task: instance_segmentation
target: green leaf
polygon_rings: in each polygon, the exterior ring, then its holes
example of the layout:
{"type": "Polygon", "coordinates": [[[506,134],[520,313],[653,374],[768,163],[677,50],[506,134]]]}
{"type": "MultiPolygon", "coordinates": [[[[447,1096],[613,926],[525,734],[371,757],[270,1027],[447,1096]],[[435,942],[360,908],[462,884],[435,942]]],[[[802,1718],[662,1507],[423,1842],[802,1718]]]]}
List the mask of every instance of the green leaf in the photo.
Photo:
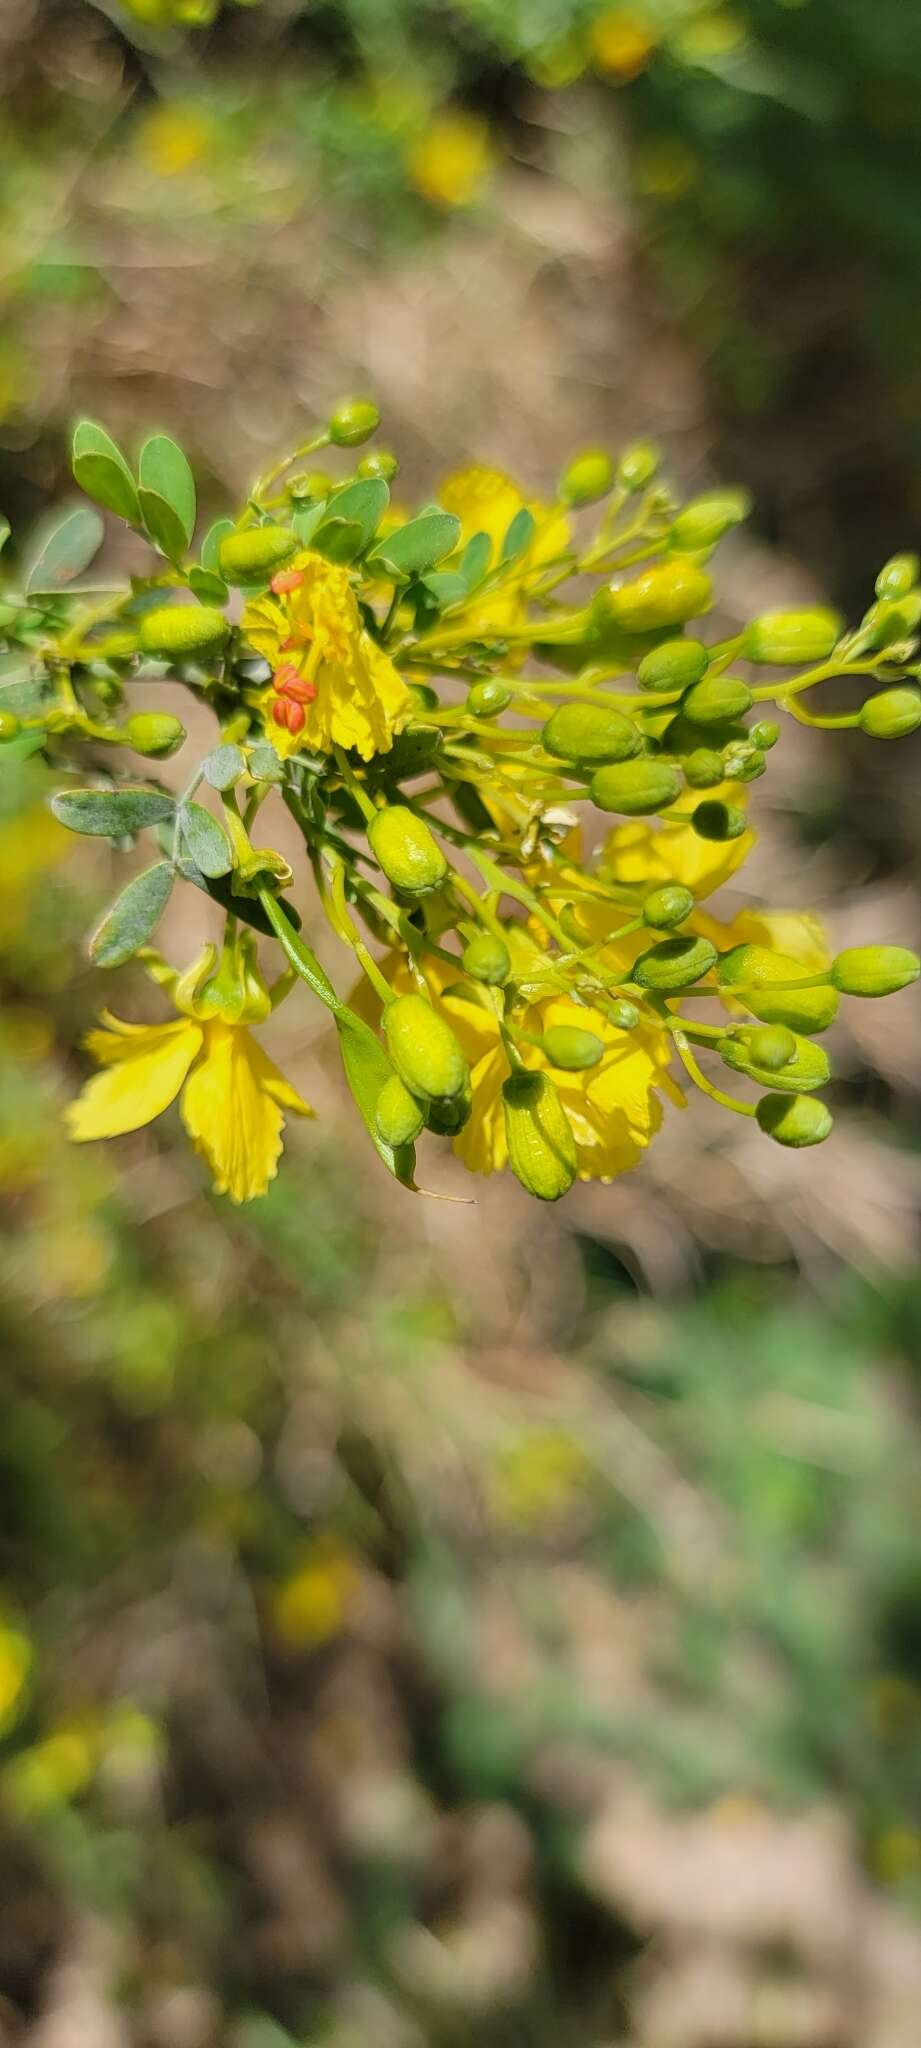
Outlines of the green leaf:
{"type": "Polygon", "coordinates": [[[395,1071],[380,1041],[370,1027],[345,1005],[336,1012],[335,1020],[346,1081],[373,1144],[388,1171],[405,1186],[414,1189],[415,1148],[411,1145],[392,1147],[379,1135],[376,1120],[377,1104],[383,1087],[395,1071]]]}
{"type": "Polygon", "coordinates": [[[180,563],[186,548],[185,534],[181,522],[166,500],[154,493],[143,489],[138,493],[145,532],[158,548],[171,562],[180,563]]]}
{"type": "Polygon", "coordinates": [[[229,518],[221,518],[214,522],[208,530],[203,541],[201,549],[201,563],[204,570],[219,574],[220,544],[225,537],[236,530],[233,520],[229,518]]]}
{"type": "Polygon", "coordinates": [[[25,586],[27,595],[52,594],[68,589],[93,560],[104,538],[104,524],[99,514],[89,506],[76,506],[62,514],[56,512],[40,523],[32,538],[29,551],[30,559],[25,586]]]}
{"type": "Polygon", "coordinates": [[[332,497],[325,509],[325,515],[314,532],[313,545],[332,560],[344,562],[352,560],[368,546],[389,503],[390,493],[386,480],[369,478],[347,485],[332,497]],[[343,524],[350,530],[346,534],[341,531],[343,524]]]}
{"type": "MultiPolygon", "coordinates": [[[[172,515],[182,535],[182,547],[189,547],[196,521],[196,492],[194,478],[187,458],[175,442],[165,435],[154,435],[144,443],[139,456],[139,479],[142,510],[146,496],[162,502],[172,515]]],[[[145,524],[151,529],[145,509],[145,524]]],[[[157,517],[162,519],[162,511],[158,509],[157,517]]]]}
{"type": "Polygon", "coordinates": [[[135,525],[140,524],[140,510],[136,485],[127,461],[118,446],[104,430],[92,421],[84,418],[75,427],[72,439],[72,469],[76,481],[89,497],[109,511],[135,525]]]}
{"type": "Polygon", "coordinates": [[[225,604],[229,595],[228,586],[217,573],[196,566],[189,571],[189,586],[195,596],[204,604],[215,604],[221,606],[225,604]]]}
{"type": "Polygon", "coordinates": [[[504,536],[500,557],[503,562],[511,561],[524,552],[533,538],[536,528],[536,523],[532,514],[526,506],[521,506],[513,518],[504,536]]]}
{"type": "Polygon", "coordinates": [[[78,789],[61,791],[51,796],[50,807],[57,820],[69,829],[78,833],[111,838],[127,837],[146,827],[171,820],[175,812],[174,797],[141,787],[123,787],[118,789],[78,789]]]}
{"type": "Polygon", "coordinates": [[[232,787],[246,770],[246,763],[241,749],[234,744],[229,743],[216,747],[204,761],[203,768],[204,777],[215,790],[222,790],[232,787]]]}
{"type": "Polygon", "coordinates": [[[88,940],[88,953],[97,967],[112,967],[122,964],[147,943],[161,917],[173,886],[174,872],[171,862],[163,860],[132,879],[108,909],[88,940]]]}
{"type": "Polygon", "coordinates": [[[279,756],[270,744],[255,745],[248,750],[247,764],[250,775],[259,780],[281,784],[284,780],[284,768],[279,756]]]}
{"type": "Polygon", "coordinates": [[[212,879],[228,874],[233,865],[231,848],[223,826],[203,806],[190,802],[183,807],[180,824],[180,839],[184,852],[205,877],[212,879]]]}
{"type": "Polygon", "coordinates": [[[468,592],[478,586],[489,569],[492,553],[492,542],[488,534],[481,531],[474,534],[467,545],[461,559],[459,572],[463,579],[468,592]]]}
{"type": "Polygon", "coordinates": [[[441,611],[447,607],[464,601],[468,594],[467,585],[462,575],[453,571],[436,571],[424,575],[420,580],[423,586],[436,600],[441,611]]]}
{"type": "Polygon", "coordinates": [[[328,501],[321,500],[313,504],[296,510],[292,515],[291,524],[300,542],[305,546],[312,543],[314,534],[322,522],[327,511],[328,501]]]}
{"type": "Polygon", "coordinates": [[[429,569],[451,552],[456,545],[461,531],[461,521],[454,516],[436,509],[422,514],[376,544],[367,558],[369,564],[378,565],[397,580],[406,580],[429,569]]]}

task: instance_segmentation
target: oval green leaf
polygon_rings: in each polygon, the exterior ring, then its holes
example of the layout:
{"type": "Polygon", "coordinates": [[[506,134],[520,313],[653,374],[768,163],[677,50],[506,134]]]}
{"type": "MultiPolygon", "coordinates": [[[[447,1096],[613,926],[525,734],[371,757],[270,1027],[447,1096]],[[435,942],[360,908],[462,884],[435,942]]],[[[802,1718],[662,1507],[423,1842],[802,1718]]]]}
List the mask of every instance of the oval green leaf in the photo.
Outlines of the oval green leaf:
{"type": "Polygon", "coordinates": [[[150,938],[163,912],[173,885],[174,871],[171,863],[165,859],[133,878],[112,904],[88,939],[88,953],[97,967],[114,967],[131,958],[150,938]]]}
{"type": "Polygon", "coordinates": [[[91,563],[104,539],[104,524],[98,512],[88,506],[76,506],[62,514],[57,511],[41,522],[32,537],[25,586],[27,595],[54,594],[67,590],[91,563]]]}
{"type": "Polygon", "coordinates": [[[118,446],[106,432],[94,422],[87,419],[79,421],[73,432],[71,465],[75,479],[88,496],[109,511],[135,525],[140,524],[140,511],[136,485],[127,461],[118,446]]]}
{"type": "Polygon", "coordinates": [[[369,564],[379,565],[385,572],[398,580],[406,580],[431,568],[452,551],[461,535],[461,523],[457,517],[439,510],[434,510],[421,515],[376,544],[368,558],[369,564]]]}
{"type": "Polygon", "coordinates": [[[124,787],[117,789],[78,789],[61,791],[51,796],[50,807],[58,821],[72,831],[93,836],[121,838],[135,834],[141,829],[171,820],[175,812],[175,801],[171,796],[141,787],[124,787]]]}
{"type": "Polygon", "coordinates": [[[172,513],[182,533],[184,547],[190,544],[196,521],[196,488],[191,468],[181,448],[166,435],[154,435],[144,443],[139,456],[139,479],[142,507],[145,493],[162,501],[172,513]]]}
{"type": "Polygon", "coordinates": [[[223,826],[203,806],[190,802],[183,807],[180,823],[180,841],[185,854],[207,879],[217,879],[229,873],[233,865],[231,848],[223,826]]]}

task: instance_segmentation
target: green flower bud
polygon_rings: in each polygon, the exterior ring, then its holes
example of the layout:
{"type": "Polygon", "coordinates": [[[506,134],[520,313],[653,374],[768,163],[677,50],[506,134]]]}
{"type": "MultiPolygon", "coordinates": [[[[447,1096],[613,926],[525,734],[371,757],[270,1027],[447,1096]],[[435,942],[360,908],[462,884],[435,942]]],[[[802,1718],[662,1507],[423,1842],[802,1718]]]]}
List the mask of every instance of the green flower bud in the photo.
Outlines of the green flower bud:
{"type": "Polygon", "coordinates": [[[649,441],[640,441],[630,446],[621,454],[617,467],[617,482],[623,490],[632,494],[643,490],[653,479],[662,463],[661,451],[649,441]]]}
{"type": "Polygon", "coordinates": [[[576,1145],[572,1130],[553,1082],[544,1072],[520,1071],[509,1077],[502,1089],[509,1160],[512,1171],[528,1192],[543,1200],[555,1201],[569,1191],[576,1177],[578,1168],[576,1145]]]}
{"type": "Polygon", "coordinates": [[[828,609],[818,607],[807,611],[767,613],[753,621],[746,629],[742,651],[749,660],[758,663],[794,666],[822,661],[831,654],[841,634],[842,623],[838,615],[828,609]]]}
{"type": "Polygon", "coordinates": [[[720,1048],[724,1057],[728,1057],[724,1049],[728,1044],[738,1045],[743,1043],[747,1050],[747,1058],[756,1066],[773,1074],[789,1065],[795,1056],[797,1048],[797,1036],[784,1025],[761,1025],[734,1032],[721,1042],[720,1048]]]}
{"type": "Polygon", "coordinates": [[[424,1126],[424,1112],[419,1103],[409,1091],[398,1074],[394,1073],[385,1084],[377,1101],[375,1117],[378,1132],[383,1141],[394,1148],[413,1143],[424,1126]]]}
{"type": "Polygon", "coordinates": [[[641,689],[651,691],[682,691],[699,682],[709,666],[709,652],[703,644],[693,639],[676,639],[664,643],[644,656],[637,670],[637,680],[641,689]]]}
{"type": "Polygon", "coordinates": [[[614,466],[607,452],[599,447],[585,450],[570,461],[560,481],[559,494],[561,501],[573,507],[580,507],[599,500],[608,494],[614,482],[614,466]]]}
{"type": "Polygon", "coordinates": [[[380,422],[379,408],[370,399],[354,398],[340,402],[329,420],[329,434],[333,445],[349,447],[359,445],[368,439],[376,430],[380,422]]]}
{"type": "Polygon", "coordinates": [[[746,491],[726,489],[707,492],[688,502],[673,524],[669,537],[669,546],[677,550],[691,553],[711,551],[727,532],[742,522],[749,515],[750,499],[746,491]]]}
{"type": "Polygon", "coordinates": [[[683,922],[690,914],[694,907],[694,895],[684,886],[676,884],[666,884],[653,891],[644,901],[642,914],[645,925],[653,929],[669,929],[683,922]]]}
{"type": "Polygon", "coordinates": [[[809,1096],[776,1094],[768,1094],[761,1098],[757,1106],[756,1115],[759,1126],[766,1134],[782,1145],[797,1149],[822,1142],[830,1133],[833,1121],[830,1113],[823,1103],[809,1096]]]}
{"type": "Polygon", "coordinates": [[[578,1071],[596,1066],[604,1056],[604,1042],[593,1032],[573,1026],[557,1025],[549,1028],[543,1035],[541,1042],[542,1050],[552,1066],[565,1071],[578,1071]]]}
{"type": "Polygon", "coordinates": [[[912,688],[904,687],[886,690],[867,700],[861,708],[858,721],[861,730],[870,736],[885,740],[895,740],[921,727],[921,693],[912,688]]]}
{"type": "Polygon", "coordinates": [[[495,679],[484,679],[473,684],[469,690],[466,701],[466,709],[476,718],[486,718],[504,711],[512,701],[512,691],[503,683],[495,679]]]}
{"type": "Polygon", "coordinates": [[[831,963],[830,976],[833,985],[839,992],[858,997],[881,997],[894,993],[917,980],[921,969],[921,962],[913,952],[905,948],[881,945],[844,949],[831,963]]]}
{"type": "Polygon", "coordinates": [[[696,807],[691,819],[692,826],[697,835],[707,840],[718,842],[728,841],[741,836],[747,828],[747,820],[744,811],[719,800],[706,800],[696,807]]]}
{"type": "Polygon", "coordinates": [[[600,810],[628,815],[651,815],[669,807],[679,797],[681,786],[677,772],[671,764],[660,760],[642,759],[601,767],[594,774],[591,784],[591,798],[600,810]]]}
{"type": "Polygon", "coordinates": [[[681,624],[709,610],[712,600],[712,585],[708,576],[690,558],[676,557],[670,561],[646,570],[630,583],[610,590],[611,618],[621,630],[632,633],[643,633],[681,624]]]}
{"type": "Polygon", "coordinates": [[[371,452],[358,462],[356,474],[361,478],[381,479],[389,483],[398,475],[400,466],[398,459],[391,451],[377,450],[371,452]]]}
{"type": "Polygon", "coordinates": [[[804,977],[803,965],[791,957],[761,946],[742,944],[721,956],[718,970],[720,985],[730,992],[736,987],[745,989],[741,999],[747,1009],[764,1022],[783,1024],[791,1030],[805,1033],[825,1031],[838,1012],[838,994],[831,984],[771,990],[771,983],[793,981],[804,977]]]}
{"type": "Polygon", "coordinates": [[[186,738],[186,732],[180,721],[170,713],[144,712],[129,716],[125,729],[125,735],[131,747],[140,754],[155,758],[167,758],[178,750],[186,738]]]}
{"type": "Polygon", "coordinates": [[[21,720],[14,714],[3,710],[0,714],[0,742],[9,741],[17,737],[21,729],[21,720]]]}
{"type": "Polygon", "coordinates": [[[451,1137],[455,1136],[468,1122],[472,1108],[472,1090],[468,1077],[459,1093],[449,1100],[435,1099],[428,1102],[425,1111],[425,1127],[434,1134],[451,1137]]]}
{"type": "Polygon", "coordinates": [[[876,651],[885,650],[894,652],[898,643],[909,641],[921,620],[921,592],[915,591],[896,601],[889,599],[879,601],[869,608],[862,623],[861,640],[863,645],[876,651]]]}
{"type": "Polygon", "coordinates": [[[287,495],[296,502],[318,502],[327,498],[334,489],[334,480],[325,472],[316,470],[311,472],[301,473],[291,478],[287,485],[287,495]]]}
{"type": "Polygon", "coordinates": [[[780,728],[778,724],[772,721],[756,721],[749,729],[749,738],[754,745],[764,752],[769,751],[777,744],[780,736],[780,728]]]}
{"type": "Polygon", "coordinates": [[[744,743],[736,743],[727,750],[725,761],[725,774],[727,779],[745,783],[753,782],[766,772],[766,760],[760,750],[744,743]]]}
{"type": "Polygon", "coordinates": [[[383,764],[388,780],[400,780],[419,772],[424,768],[440,745],[443,735],[439,729],[433,726],[414,724],[406,725],[395,737],[391,748],[383,764]]]}
{"type": "Polygon", "coordinates": [[[426,821],[401,804],[379,809],[367,826],[368,841],[383,872],[392,885],[403,894],[418,897],[427,895],[442,885],[448,873],[448,864],[426,821]]]}
{"type": "Polygon", "coordinates": [[[683,761],[683,769],[686,781],[693,788],[711,788],[717,786],[725,780],[725,767],[722,755],[711,749],[700,748],[695,750],[683,761]]]}
{"type": "Polygon", "coordinates": [[[903,598],[918,584],[921,575],[921,565],[916,554],[904,553],[893,557],[883,567],[876,580],[876,594],[882,600],[903,598]]]}
{"type": "Polygon", "coordinates": [[[545,725],[541,737],[544,748],[557,758],[573,763],[600,764],[626,761],[638,753],[642,744],[640,733],[632,721],[615,708],[606,709],[590,704],[568,703],[559,706],[545,725]]]}
{"type": "Polygon", "coordinates": [[[634,1030],[640,1021],[640,1012],[636,1005],[626,999],[618,998],[607,1004],[604,1013],[609,1021],[615,1028],[625,1031],[634,1030]]]}
{"type": "Polygon", "coordinates": [[[244,529],[227,535],[220,542],[218,552],[220,573],[229,583],[245,583],[258,581],[292,555],[298,546],[297,536],[289,529],[277,524],[268,524],[244,529]]]}
{"type": "Polygon", "coordinates": [[[230,628],[227,620],[218,609],[197,604],[167,605],[147,612],[140,621],[139,634],[141,647],[148,655],[181,659],[202,655],[216,654],[225,644],[230,628]]]}
{"type": "Polygon", "coordinates": [[[717,964],[718,956],[716,949],[708,939],[677,935],[660,943],[639,956],[632,969],[632,978],[641,986],[665,993],[680,990],[697,982],[717,964]]]}
{"type": "Polygon", "coordinates": [[[468,1078],[467,1064],[451,1028],[421,993],[412,992],[394,999],[384,1010],[383,1024],[391,1059],[406,1087],[416,1096],[451,1099],[460,1094],[468,1078]]]}
{"type": "Polygon", "coordinates": [[[727,676],[707,676],[691,687],[682,700],[681,713],[698,725],[709,725],[734,720],[740,717],[751,708],[753,701],[752,693],[741,680],[727,676]]]}
{"type": "Polygon", "coordinates": [[[439,699],[437,693],[430,685],[419,683],[409,683],[407,687],[414,704],[421,710],[436,710],[439,705],[439,699]]]}
{"type": "Polygon", "coordinates": [[[777,1090],[793,1092],[811,1091],[825,1084],[830,1079],[830,1066],[826,1052],[807,1038],[790,1033],[783,1034],[792,1041],[792,1052],[786,1060],[775,1063],[773,1042],[769,1047],[772,1056],[766,1061],[757,1057],[756,1040],[781,1036],[782,1027],[777,1027],[776,1034],[766,1026],[763,1032],[741,1032],[729,1035],[719,1042],[718,1049],[725,1064],[763,1086],[777,1090]]]}
{"type": "Polygon", "coordinates": [[[488,985],[502,985],[507,979],[511,970],[510,954],[503,940],[494,934],[484,932],[476,935],[467,944],[462,955],[462,963],[465,973],[472,978],[488,985]]]}

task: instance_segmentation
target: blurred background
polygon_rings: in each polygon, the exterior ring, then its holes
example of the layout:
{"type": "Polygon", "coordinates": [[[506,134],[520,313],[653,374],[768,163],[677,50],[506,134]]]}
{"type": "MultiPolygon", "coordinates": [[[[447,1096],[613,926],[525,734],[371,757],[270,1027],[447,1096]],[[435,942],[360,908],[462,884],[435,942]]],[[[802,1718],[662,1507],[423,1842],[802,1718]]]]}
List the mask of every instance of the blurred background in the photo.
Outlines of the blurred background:
{"type": "MultiPolygon", "coordinates": [[[[210,1196],[174,1117],[112,1148],[67,1149],[60,1110],[85,1069],[78,1040],[114,981],[86,969],[80,935],[113,885],[108,852],[79,853],[46,812],[49,773],[33,758],[0,780],[0,1875],[1,2048],[917,2048],[921,2000],[920,1121],[917,1004],[853,1005],[835,1036],[834,1140],[804,1157],[689,1113],[671,1117],[641,1171],[546,1213],[504,1177],[478,1186],[475,1207],[398,1198],[357,1134],[305,991],[278,1017],[271,1050],[318,1107],[266,1201],[240,1212],[210,1196]]],[[[859,613],[886,554],[918,544],[921,521],[921,12],[905,0],[453,0],[124,0],[3,0],[0,6],[0,507],[20,527],[67,492],[67,426],[85,411],[129,443],[162,426],[184,442],[214,510],[346,391],[374,391],[410,504],[458,461],[493,461],[545,494],[574,446],[655,436],[683,486],[743,482],[756,496],[752,527],[725,553],[728,614],[828,598],[859,613]]],[[[763,837],[747,877],[772,905],[816,908],[839,944],[918,941],[919,749],[797,732],[756,796],[763,837]]],[[[203,936],[185,903],[165,930],[176,961],[203,936]]],[[[117,991],[137,1015],[151,998],[129,971],[117,991]]],[[[437,1185],[466,1189],[439,1155],[437,1185]]]]}

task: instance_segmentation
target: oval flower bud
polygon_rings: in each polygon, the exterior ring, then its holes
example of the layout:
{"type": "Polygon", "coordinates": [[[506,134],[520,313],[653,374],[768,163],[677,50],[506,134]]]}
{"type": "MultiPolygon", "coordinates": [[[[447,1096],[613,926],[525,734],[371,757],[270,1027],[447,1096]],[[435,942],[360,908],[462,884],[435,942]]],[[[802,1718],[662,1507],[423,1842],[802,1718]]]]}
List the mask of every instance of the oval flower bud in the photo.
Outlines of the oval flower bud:
{"type": "Polygon", "coordinates": [[[719,800],[706,800],[696,807],[691,820],[693,829],[697,835],[709,841],[724,842],[741,836],[747,828],[747,820],[744,812],[719,800]]]}
{"type": "Polygon", "coordinates": [[[637,680],[641,689],[651,691],[682,691],[699,682],[709,666],[709,652],[703,644],[693,639],[675,639],[662,644],[645,655],[640,662],[637,671],[637,680]]]}
{"type": "Polygon", "coordinates": [[[148,654],[165,658],[185,658],[216,653],[224,646],[230,630],[228,621],[218,609],[197,604],[160,606],[146,613],[140,622],[139,633],[141,647],[148,654]]]}
{"type": "Polygon", "coordinates": [[[334,411],[329,421],[330,439],[335,446],[356,446],[368,439],[376,430],[380,422],[380,412],[375,403],[368,399],[355,398],[341,401],[334,411]]]}
{"type": "Polygon", "coordinates": [[[624,998],[617,998],[604,1006],[604,1013],[607,1019],[616,1029],[627,1031],[634,1030],[640,1021],[640,1012],[635,1004],[624,998]]]}
{"type": "Polygon", "coordinates": [[[694,897],[690,890],[680,884],[666,884],[653,891],[644,901],[642,911],[644,923],[652,929],[670,929],[684,921],[694,908],[694,897]]]}
{"type": "Polygon", "coordinates": [[[125,735],[131,747],[140,754],[154,758],[167,758],[179,749],[186,737],[186,732],[180,721],[171,714],[155,712],[142,712],[129,717],[125,729],[125,735]]]}
{"type": "Polygon", "coordinates": [[[543,1052],[551,1065],[565,1071],[578,1071],[596,1066],[604,1055],[605,1048],[602,1040],[594,1032],[568,1025],[556,1025],[548,1028],[543,1035],[541,1042],[543,1052]]]}
{"type": "MultiPolygon", "coordinates": [[[[762,1025],[731,1033],[732,1042],[737,1043],[744,1040],[748,1055],[755,1065],[772,1073],[786,1067],[796,1055],[797,1037],[788,1027],[780,1025],[762,1025]]],[[[722,1040],[720,1050],[726,1045],[729,1040],[722,1040]]]]}
{"type": "Polygon", "coordinates": [[[700,748],[695,750],[683,761],[683,769],[686,781],[692,788],[709,788],[716,787],[725,780],[725,768],[722,755],[712,749],[700,748]]]}
{"type": "MultiPolygon", "coordinates": [[[[719,1042],[718,1049],[726,1065],[764,1086],[779,1091],[804,1092],[813,1090],[825,1084],[830,1079],[830,1066],[826,1052],[807,1038],[793,1033],[786,1034],[792,1041],[792,1055],[777,1066],[772,1059],[765,1061],[756,1056],[757,1032],[728,1034],[719,1042]]],[[[777,1036],[783,1030],[777,1027],[777,1036]]]]}
{"type": "Polygon", "coordinates": [[[21,722],[15,714],[3,710],[0,714],[0,741],[9,741],[17,737],[21,729],[21,722]]]}
{"type": "Polygon", "coordinates": [[[763,615],[750,623],[744,634],[743,652],[746,658],[758,663],[793,666],[821,661],[831,654],[841,634],[842,626],[839,616],[827,608],[817,608],[799,612],[774,612],[763,615]]]}
{"type": "Polygon", "coordinates": [[[561,478],[559,489],[560,500],[573,507],[585,506],[602,498],[611,490],[614,480],[614,466],[607,452],[599,447],[585,450],[571,460],[561,478]]]}
{"type": "Polygon", "coordinates": [[[426,821],[401,804],[379,809],[367,826],[368,841],[383,872],[392,885],[403,894],[417,897],[427,895],[443,884],[448,872],[448,864],[426,821]]]}
{"type": "Polygon", "coordinates": [[[708,939],[690,936],[676,935],[641,954],[633,965],[632,978],[641,986],[661,992],[673,992],[690,986],[698,981],[718,963],[717,950],[708,939]]]}
{"type": "Polygon", "coordinates": [[[250,527],[224,536],[219,545],[218,556],[220,573],[230,583],[257,581],[288,558],[298,546],[297,537],[292,531],[277,524],[250,527]]]}
{"type": "Polygon", "coordinates": [[[601,767],[594,774],[591,784],[591,798],[600,810],[629,815],[651,815],[671,806],[680,794],[681,786],[677,771],[670,763],[658,760],[642,759],[601,767]]]}
{"type": "Polygon", "coordinates": [[[631,582],[610,591],[610,614],[615,624],[626,632],[641,633],[681,624],[706,612],[712,601],[712,587],[709,577],[691,560],[685,557],[677,557],[645,571],[631,582]]]}
{"type": "Polygon", "coordinates": [[[356,473],[360,478],[381,479],[389,483],[398,475],[400,466],[398,459],[390,450],[374,450],[358,462],[356,473]]]}
{"type": "Polygon", "coordinates": [[[473,684],[468,692],[466,703],[466,707],[474,717],[483,718],[503,712],[512,701],[512,693],[507,686],[496,679],[484,679],[473,684]]]}
{"type": "Polygon", "coordinates": [[[451,1028],[420,993],[412,992],[394,999],[384,1010],[383,1024],[390,1056],[399,1075],[411,1093],[418,1096],[450,1099],[460,1094],[468,1078],[467,1064],[451,1028]]]}
{"type": "Polygon", "coordinates": [[[921,962],[913,952],[905,948],[881,945],[847,948],[836,956],[829,971],[832,984],[839,992],[858,997],[882,997],[898,991],[916,980],[921,972],[921,962]]]}
{"type": "Polygon", "coordinates": [[[716,724],[737,719],[750,709],[754,700],[751,692],[742,680],[725,676],[705,677],[689,689],[682,700],[681,711],[697,725],[716,724]]]}
{"type": "Polygon", "coordinates": [[[413,682],[407,685],[409,693],[416,707],[421,710],[436,710],[439,705],[439,699],[436,691],[428,684],[413,682]]]}
{"type": "Polygon", "coordinates": [[[749,728],[749,738],[754,745],[764,752],[771,750],[777,743],[780,737],[780,727],[775,721],[758,721],[749,728]]]}
{"type": "Polygon", "coordinates": [[[749,515],[750,501],[748,494],[739,488],[703,492],[685,506],[673,524],[669,537],[669,545],[677,550],[692,553],[712,550],[726,533],[739,524],[749,515]]]}
{"type": "Polygon", "coordinates": [[[577,764],[598,764],[622,762],[636,756],[642,744],[640,733],[632,721],[615,708],[607,709],[589,704],[569,703],[558,706],[544,727],[541,737],[544,748],[557,758],[577,764]]]}
{"type": "Polygon", "coordinates": [[[783,1024],[795,1032],[820,1032],[826,1030],[838,1012],[838,992],[829,985],[771,990],[771,983],[795,981],[805,975],[802,965],[791,957],[754,944],[742,944],[721,956],[718,971],[719,984],[729,992],[738,987],[744,991],[740,998],[751,1012],[764,1022],[783,1024]]]}
{"type": "Polygon", "coordinates": [[[858,721],[861,730],[867,735],[886,740],[894,740],[912,732],[921,726],[921,693],[912,688],[902,687],[884,691],[867,700],[861,708],[858,721]]]}
{"type": "Polygon", "coordinates": [[[528,1192],[545,1201],[555,1201],[568,1192],[575,1180],[578,1166],[576,1146],[572,1130],[553,1082],[544,1072],[520,1071],[508,1077],[502,1089],[509,1163],[515,1175],[528,1192]]]}
{"type": "Polygon", "coordinates": [[[424,1112],[419,1103],[406,1087],[399,1075],[394,1073],[384,1085],[376,1103],[375,1118],[378,1132],[383,1141],[395,1149],[414,1142],[424,1126],[424,1112]]]}
{"type": "Polygon", "coordinates": [[[502,985],[508,978],[511,968],[510,954],[503,940],[494,934],[484,932],[476,935],[467,943],[462,955],[462,963],[465,973],[472,978],[488,985],[502,985]]]}
{"type": "Polygon", "coordinates": [[[918,583],[921,576],[921,564],[916,554],[904,553],[893,557],[883,567],[876,580],[876,594],[881,600],[898,599],[907,595],[918,583]]]}
{"type": "Polygon", "coordinates": [[[799,1095],[788,1096],[781,1093],[771,1093],[762,1097],[757,1106],[756,1115],[759,1126],[766,1134],[784,1146],[797,1149],[819,1143],[827,1138],[832,1128],[833,1119],[825,1104],[809,1096],[799,1095]]]}
{"type": "Polygon", "coordinates": [[[472,1110],[472,1090],[468,1076],[462,1089],[451,1099],[435,1098],[428,1101],[425,1110],[425,1127],[434,1134],[453,1137],[463,1128],[468,1121],[472,1110]]]}
{"type": "Polygon", "coordinates": [[[640,441],[625,449],[619,459],[617,467],[617,481],[622,489],[632,494],[645,489],[655,476],[661,464],[661,452],[652,442],[640,441]]]}

